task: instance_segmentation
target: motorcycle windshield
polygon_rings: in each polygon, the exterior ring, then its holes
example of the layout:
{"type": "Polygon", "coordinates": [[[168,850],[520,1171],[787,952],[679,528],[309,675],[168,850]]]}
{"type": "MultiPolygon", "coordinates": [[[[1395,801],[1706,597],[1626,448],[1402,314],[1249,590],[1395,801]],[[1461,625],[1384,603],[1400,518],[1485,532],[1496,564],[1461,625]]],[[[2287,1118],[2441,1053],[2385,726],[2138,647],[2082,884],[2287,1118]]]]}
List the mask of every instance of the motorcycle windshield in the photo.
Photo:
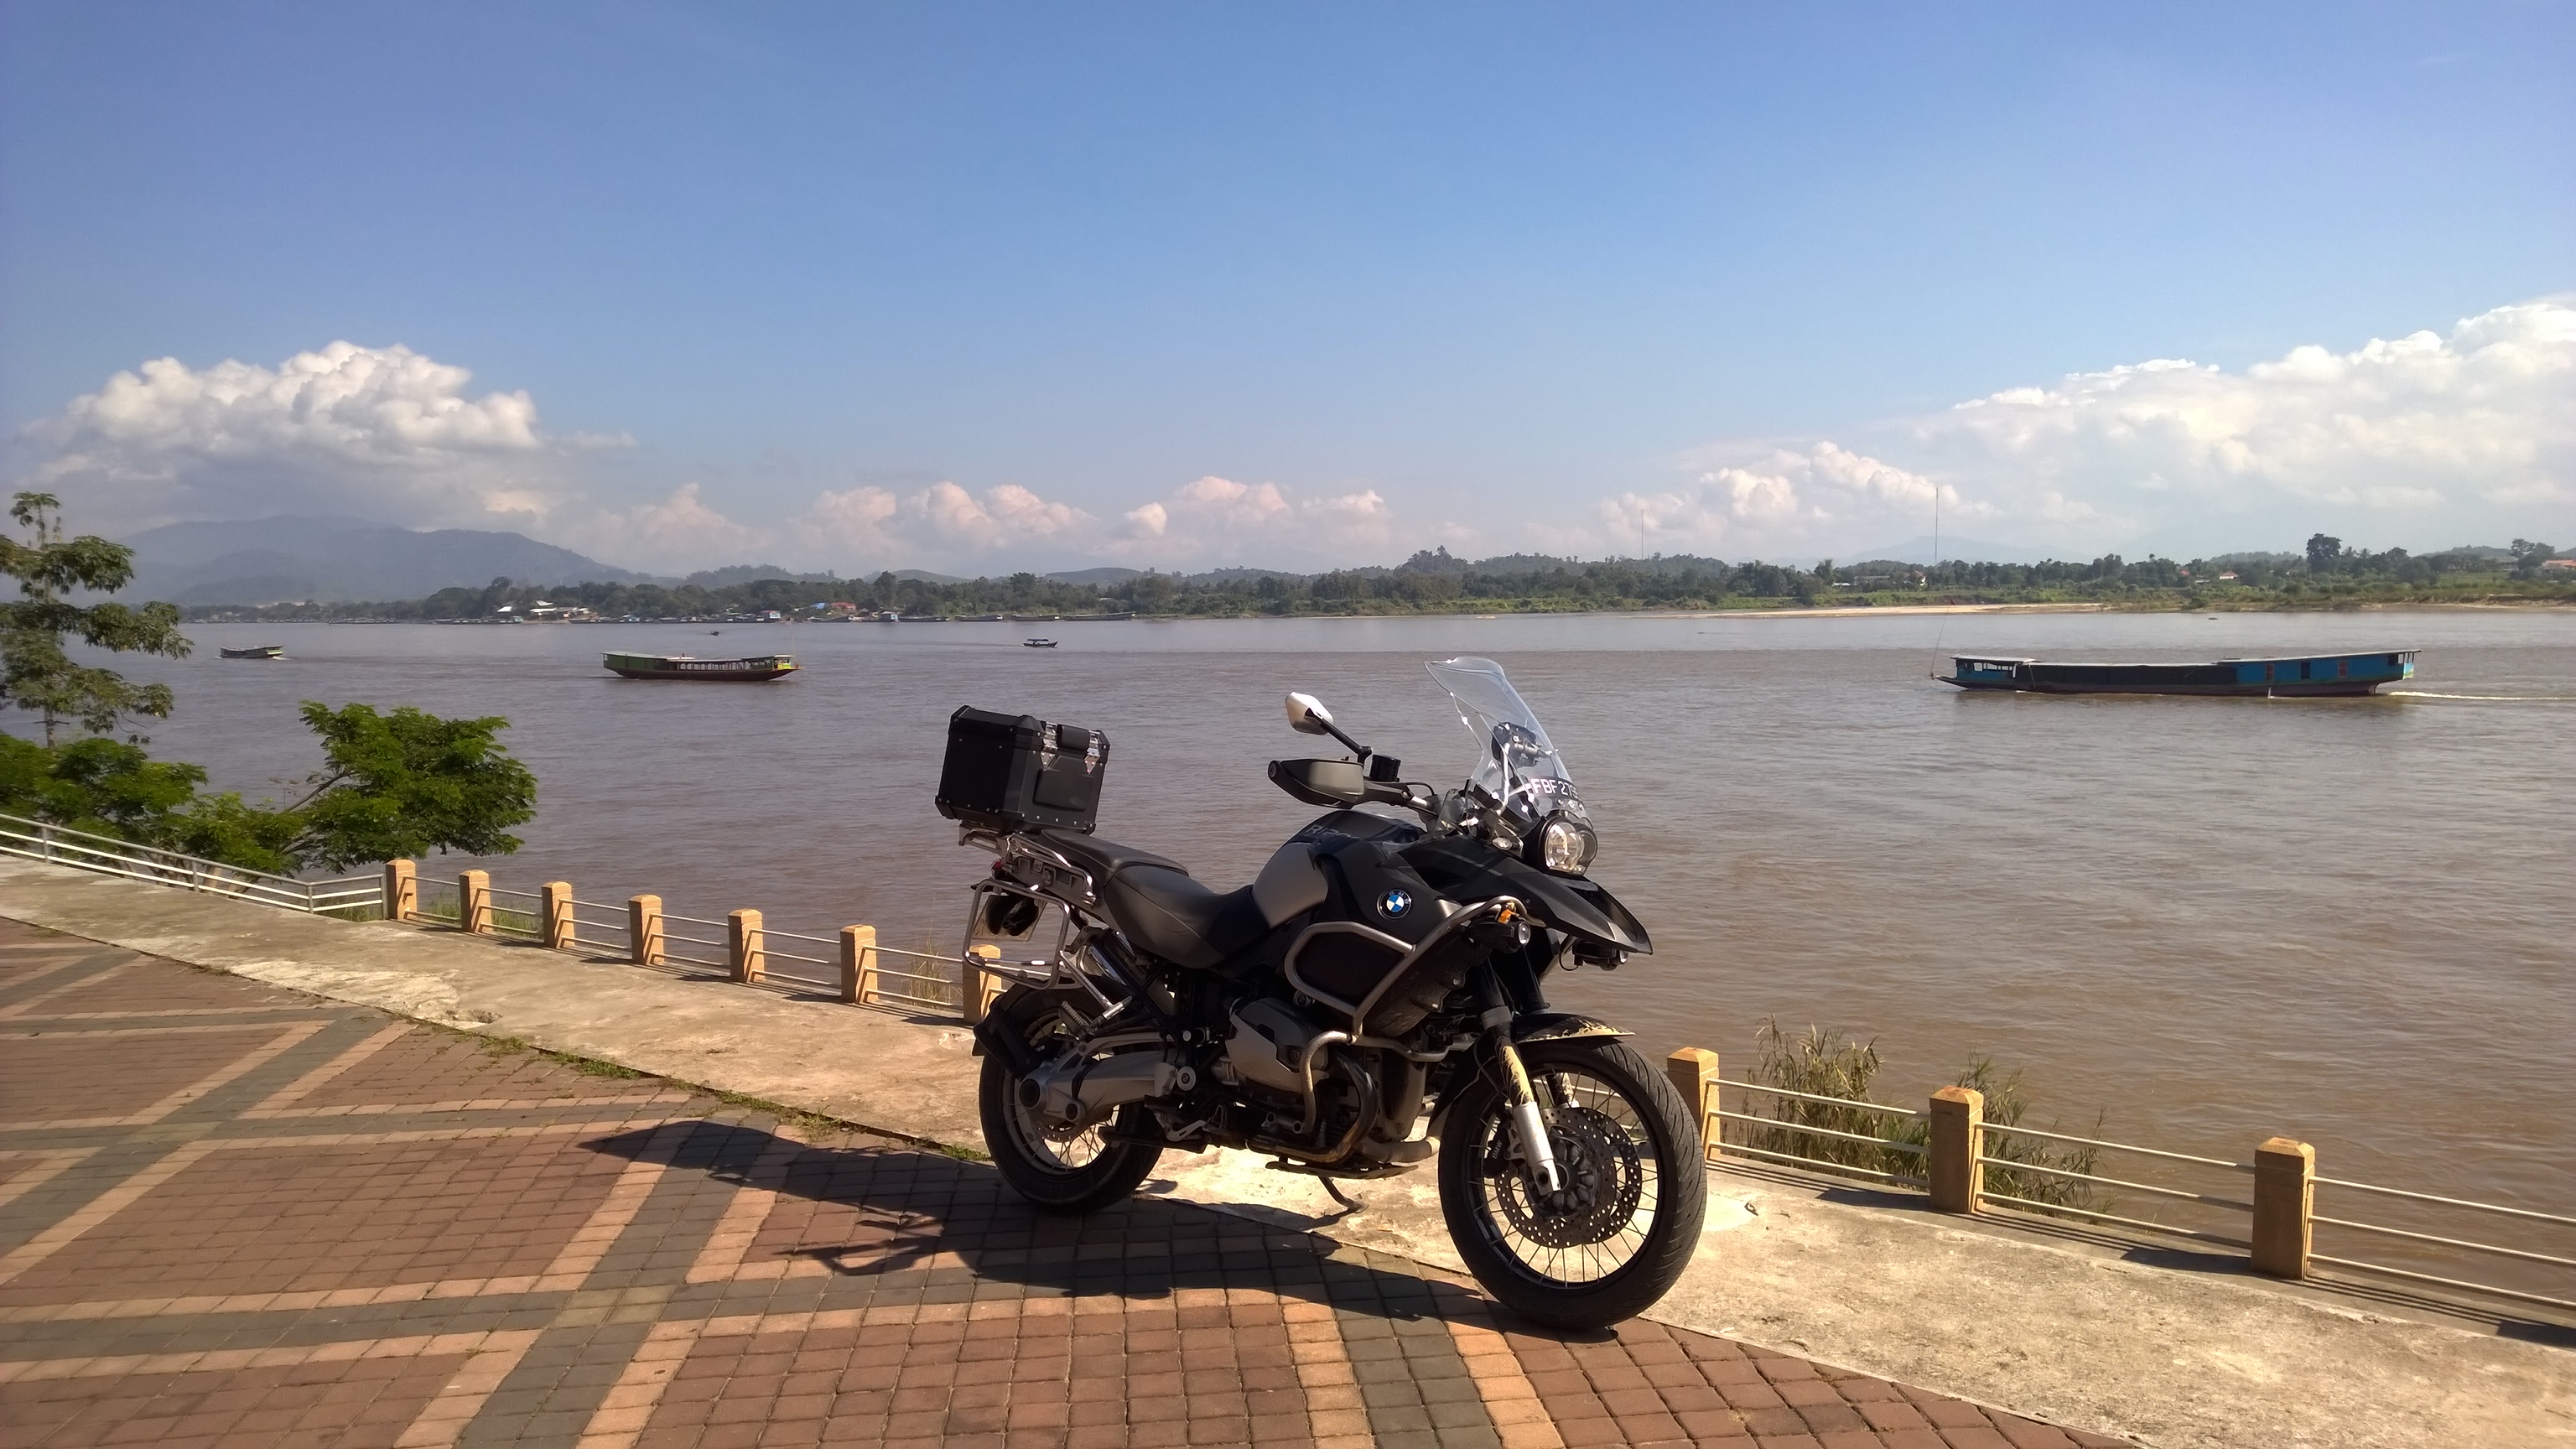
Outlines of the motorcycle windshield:
{"type": "Polygon", "coordinates": [[[1529,706],[1509,682],[1501,666],[1486,658],[1464,657],[1429,663],[1426,667],[1456,705],[1467,728],[1477,739],[1484,754],[1468,781],[1498,803],[1505,812],[1533,820],[1562,809],[1580,815],[1582,810],[1566,765],[1529,706]]]}

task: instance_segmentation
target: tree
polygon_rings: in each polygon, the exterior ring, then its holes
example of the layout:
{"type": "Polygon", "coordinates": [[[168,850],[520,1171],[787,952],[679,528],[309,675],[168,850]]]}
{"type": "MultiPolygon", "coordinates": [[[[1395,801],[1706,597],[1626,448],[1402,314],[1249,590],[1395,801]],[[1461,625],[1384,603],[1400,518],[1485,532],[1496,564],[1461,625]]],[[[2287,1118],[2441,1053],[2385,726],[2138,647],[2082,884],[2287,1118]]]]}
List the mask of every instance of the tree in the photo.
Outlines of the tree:
{"type": "Polygon", "coordinates": [[[2320,575],[2333,572],[2341,555],[2342,542],[2339,538],[2318,533],[2311,536],[2306,545],[2305,551],[2307,568],[2310,573],[2320,575]]]}
{"type": "Polygon", "coordinates": [[[307,780],[313,789],[289,811],[298,819],[291,851],[302,860],[341,870],[355,863],[423,856],[433,850],[480,855],[513,854],[522,842],[506,830],[534,817],[536,778],[495,739],[508,722],[498,717],[448,720],[405,706],[384,715],[359,702],[334,710],[307,700],[299,712],[322,741],[328,767],[307,780]]]}
{"type": "Polygon", "coordinates": [[[2539,577],[2541,564],[2555,555],[2556,549],[2549,543],[2516,538],[2512,541],[2511,550],[2515,560],[2512,576],[2517,579],[2530,579],[2539,577]]]}
{"type": "Polygon", "coordinates": [[[107,600],[82,608],[63,597],[78,590],[111,595],[131,582],[132,550],[91,535],[65,538],[56,496],[38,491],[15,494],[10,516],[29,532],[25,544],[0,535],[0,571],[19,583],[20,599],[0,605],[0,693],[22,709],[42,711],[46,745],[55,744],[62,721],[73,720],[92,735],[111,735],[130,717],[167,718],[173,699],[166,684],[133,685],[111,670],[76,664],[67,653],[66,636],[98,649],[185,658],[192,646],[178,631],[178,609],[168,603],[148,603],[138,608],[107,600]]]}

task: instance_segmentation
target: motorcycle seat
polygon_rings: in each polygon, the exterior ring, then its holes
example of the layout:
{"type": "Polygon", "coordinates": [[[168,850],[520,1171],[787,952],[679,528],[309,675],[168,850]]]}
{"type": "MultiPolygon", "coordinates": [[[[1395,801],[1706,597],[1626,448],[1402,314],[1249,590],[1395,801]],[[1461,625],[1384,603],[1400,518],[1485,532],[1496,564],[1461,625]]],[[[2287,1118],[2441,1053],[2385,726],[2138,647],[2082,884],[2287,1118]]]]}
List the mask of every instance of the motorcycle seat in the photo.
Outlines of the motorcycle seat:
{"type": "Polygon", "coordinates": [[[1231,892],[1217,892],[1191,878],[1180,864],[1146,851],[1067,832],[1047,830],[1035,833],[1091,875],[1104,912],[1137,945],[1160,958],[1191,969],[1211,969],[1261,939],[1270,929],[1249,885],[1231,892]]]}
{"type": "Polygon", "coordinates": [[[1096,883],[1132,866],[1148,866],[1188,875],[1186,869],[1177,862],[1150,852],[1066,830],[1048,828],[1032,832],[1039,840],[1094,877],[1096,883]]]}

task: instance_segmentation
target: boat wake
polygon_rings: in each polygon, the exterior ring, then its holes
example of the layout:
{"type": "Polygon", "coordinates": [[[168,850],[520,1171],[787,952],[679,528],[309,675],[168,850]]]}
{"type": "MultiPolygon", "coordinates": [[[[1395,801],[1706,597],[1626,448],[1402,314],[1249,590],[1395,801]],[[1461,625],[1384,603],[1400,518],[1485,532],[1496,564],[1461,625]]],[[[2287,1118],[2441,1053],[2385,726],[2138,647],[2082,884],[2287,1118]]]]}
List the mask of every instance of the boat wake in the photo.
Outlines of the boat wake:
{"type": "Polygon", "coordinates": [[[2391,697],[2402,697],[2462,701],[2493,702],[2561,702],[2576,703],[2576,695],[2525,695],[2493,696],[2458,694],[2409,690],[2385,690],[2384,694],[2391,697]]]}

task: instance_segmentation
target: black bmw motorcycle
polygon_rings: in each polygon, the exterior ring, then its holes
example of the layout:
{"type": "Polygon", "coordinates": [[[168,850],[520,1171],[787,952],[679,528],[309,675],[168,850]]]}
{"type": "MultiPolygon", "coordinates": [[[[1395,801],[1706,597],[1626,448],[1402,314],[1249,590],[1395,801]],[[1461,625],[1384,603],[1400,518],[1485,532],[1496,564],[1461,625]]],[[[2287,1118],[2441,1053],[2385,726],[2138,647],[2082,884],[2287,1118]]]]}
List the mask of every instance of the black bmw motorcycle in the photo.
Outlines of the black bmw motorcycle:
{"type": "Polygon", "coordinates": [[[1351,758],[1273,761],[1269,778],[1294,798],[1328,810],[1281,847],[1249,886],[1213,891],[1171,859],[1091,837],[1108,740],[1079,728],[961,709],[953,718],[939,807],[996,860],[974,889],[968,939],[1036,940],[1043,917],[1056,921],[1052,953],[1023,961],[987,959],[986,969],[1013,982],[976,1024],[982,1126],[997,1169],[1015,1190],[1042,1209],[1085,1212],[1133,1192],[1166,1149],[1241,1148],[1275,1156],[1274,1166],[1334,1181],[1396,1175],[1435,1157],[1445,1222],[1472,1273],[1504,1306],[1543,1324],[1594,1329],[1638,1314],[1674,1284],[1701,1234],[1706,1184],[1692,1105],[1608,1023],[1549,1009],[1542,987],[1553,970],[1614,967],[1652,947],[1642,924],[1586,873],[1598,843],[1589,817],[1542,726],[1493,661],[1462,657],[1429,665],[1483,751],[1466,784],[1449,792],[1401,779],[1399,762],[1354,740],[1311,695],[1287,696],[1290,726],[1339,741],[1351,758]]]}

